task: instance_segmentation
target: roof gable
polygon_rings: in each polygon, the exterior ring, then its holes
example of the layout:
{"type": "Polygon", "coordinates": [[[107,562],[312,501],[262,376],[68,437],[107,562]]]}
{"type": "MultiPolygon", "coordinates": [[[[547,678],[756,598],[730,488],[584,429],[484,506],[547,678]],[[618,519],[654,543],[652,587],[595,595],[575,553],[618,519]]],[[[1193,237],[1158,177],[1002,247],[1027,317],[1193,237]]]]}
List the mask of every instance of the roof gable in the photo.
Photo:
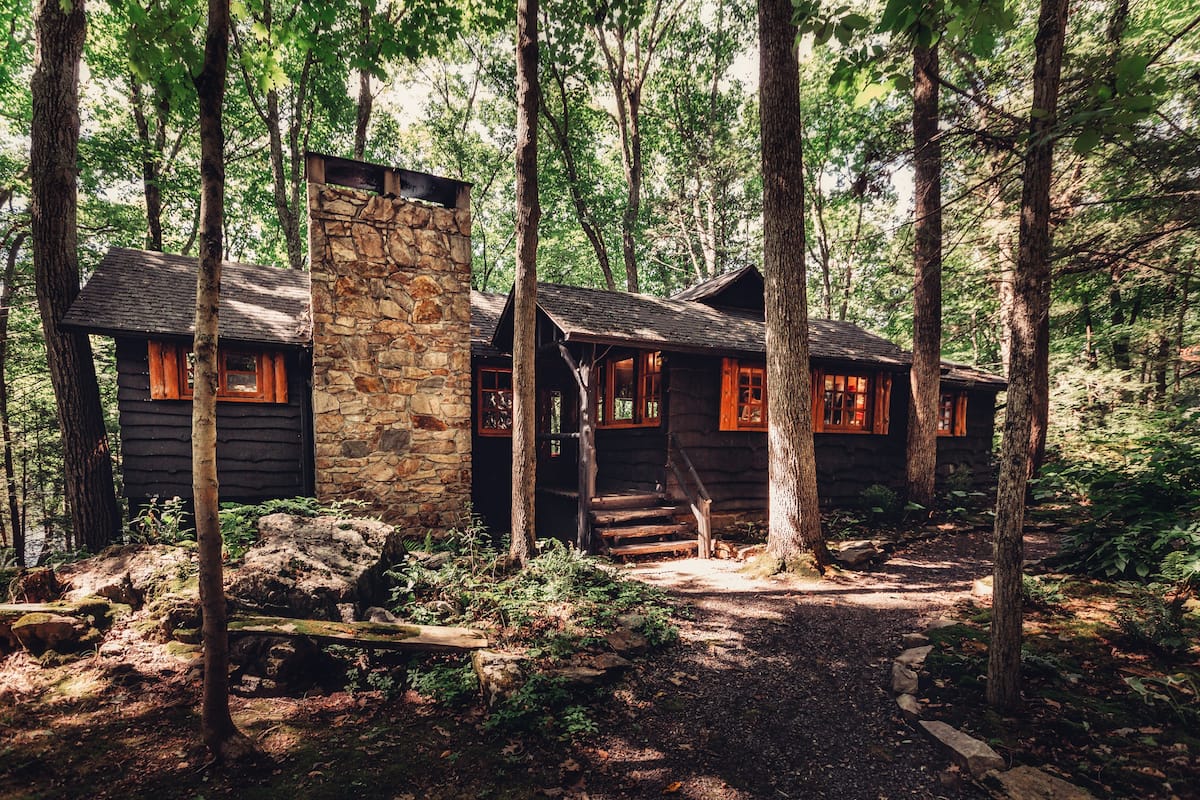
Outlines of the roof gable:
{"type": "Polygon", "coordinates": [[[717,307],[741,308],[762,313],[764,309],[764,282],[761,274],[752,264],[738,270],[715,277],[673,295],[670,299],[694,301],[717,307]]]}
{"type": "MultiPolygon", "coordinates": [[[[198,258],[123,248],[111,248],[61,321],[64,327],[107,335],[193,336],[198,258]]],[[[306,272],[225,261],[222,266],[219,336],[225,340],[301,346],[311,344],[310,275],[306,272]]]]}

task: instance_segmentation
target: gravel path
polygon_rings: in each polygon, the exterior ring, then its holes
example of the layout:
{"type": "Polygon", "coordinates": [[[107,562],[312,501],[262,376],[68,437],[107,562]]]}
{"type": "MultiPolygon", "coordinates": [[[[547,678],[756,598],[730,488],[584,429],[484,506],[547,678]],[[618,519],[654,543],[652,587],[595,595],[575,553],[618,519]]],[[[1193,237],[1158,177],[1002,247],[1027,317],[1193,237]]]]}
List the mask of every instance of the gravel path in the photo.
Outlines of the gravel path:
{"type": "MultiPolygon", "coordinates": [[[[991,571],[988,533],[947,535],[906,546],[876,570],[816,583],[746,580],[732,562],[688,560],[641,565],[632,570],[636,577],[664,588],[692,609],[692,618],[681,625],[681,646],[645,668],[618,697],[618,710],[601,722],[597,748],[588,752],[586,796],[592,799],[675,796],[701,800],[767,798],[973,798],[982,796],[931,744],[904,724],[885,685],[903,633],[921,629],[969,594],[972,580],[991,571]]],[[[1033,536],[1027,543],[1027,557],[1036,558],[1053,551],[1053,542],[1033,536]]]]}

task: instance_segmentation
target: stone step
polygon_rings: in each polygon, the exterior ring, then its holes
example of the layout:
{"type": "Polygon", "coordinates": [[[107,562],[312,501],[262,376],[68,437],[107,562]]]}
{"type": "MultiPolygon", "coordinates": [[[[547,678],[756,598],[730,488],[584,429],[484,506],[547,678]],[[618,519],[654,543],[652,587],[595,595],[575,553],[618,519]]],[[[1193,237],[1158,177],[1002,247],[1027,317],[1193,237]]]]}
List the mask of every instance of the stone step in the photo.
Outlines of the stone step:
{"type": "Polygon", "coordinates": [[[600,525],[611,525],[656,518],[673,518],[676,514],[687,511],[687,507],[667,505],[655,505],[651,507],[607,510],[592,510],[591,515],[593,524],[600,525]]]}
{"type": "Polygon", "coordinates": [[[675,537],[694,533],[694,529],[690,526],[685,524],[661,524],[657,525],[640,525],[625,527],[596,528],[597,533],[607,541],[614,542],[625,540],[668,536],[675,537]]]}
{"type": "Polygon", "coordinates": [[[698,544],[697,539],[693,538],[688,540],[675,540],[615,545],[610,550],[610,555],[617,557],[629,557],[661,553],[678,553],[698,550],[698,544]]]}
{"type": "Polygon", "coordinates": [[[590,507],[594,510],[606,510],[640,508],[662,504],[667,499],[663,493],[642,492],[644,493],[629,493],[602,495],[592,498],[590,507]]]}

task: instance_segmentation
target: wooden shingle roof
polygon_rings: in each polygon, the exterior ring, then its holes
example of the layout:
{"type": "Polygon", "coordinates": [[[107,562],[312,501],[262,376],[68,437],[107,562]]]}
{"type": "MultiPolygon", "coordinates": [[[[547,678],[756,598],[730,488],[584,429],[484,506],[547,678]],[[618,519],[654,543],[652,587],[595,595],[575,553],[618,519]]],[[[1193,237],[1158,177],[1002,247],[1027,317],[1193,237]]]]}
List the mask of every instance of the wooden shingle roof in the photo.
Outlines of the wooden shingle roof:
{"type": "MultiPolygon", "coordinates": [[[[538,307],[562,332],[566,340],[656,348],[681,352],[765,354],[765,324],[760,314],[752,311],[713,308],[698,302],[554,284],[538,283],[538,307]]],[[[888,366],[903,367],[911,363],[908,354],[896,345],[851,323],[810,318],[810,348],[812,358],[873,363],[888,366]]],[[[507,309],[497,337],[511,338],[511,315],[507,309]]]]}
{"type": "Polygon", "coordinates": [[[481,292],[476,290],[471,290],[470,304],[471,308],[471,347],[473,355],[493,357],[505,355],[493,344],[493,338],[507,300],[507,295],[481,292]]]}
{"type": "MultiPolygon", "coordinates": [[[[62,321],[64,327],[108,335],[193,336],[198,258],[123,248],[110,248],[62,321]]],[[[302,346],[311,344],[310,277],[307,272],[225,261],[222,267],[220,314],[220,338],[236,341],[302,346]]]]}

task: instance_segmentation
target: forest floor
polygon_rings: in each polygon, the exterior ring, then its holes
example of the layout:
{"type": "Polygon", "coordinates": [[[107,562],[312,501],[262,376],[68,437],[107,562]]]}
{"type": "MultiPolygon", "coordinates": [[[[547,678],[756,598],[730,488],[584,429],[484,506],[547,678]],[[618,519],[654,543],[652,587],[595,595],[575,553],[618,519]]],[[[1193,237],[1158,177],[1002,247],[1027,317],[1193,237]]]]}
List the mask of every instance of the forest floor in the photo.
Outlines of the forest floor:
{"type": "MultiPolygon", "coordinates": [[[[0,666],[0,798],[384,798],[605,798],[676,797],[710,800],[765,798],[972,798],[986,795],[901,718],[886,686],[901,636],[946,615],[978,612],[969,606],[972,581],[990,571],[990,536],[979,530],[909,543],[873,571],[841,574],[820,582],[748,579],[732,562],[685,560],[636,565],[630,575],[666,589],[682,609],[680,644],[646,658],[575,727],[574,735],[555,738],[495,727],[480,707],[448,708],[413,693],[336,692],[297,698],[233,697],[236,723],[259,743],[267,758],[253,769],[208,769],[198,738],[196,669],[160,652],[116,663],[99,655],[59,669],[41,669],[19,653],[0,666]]],[[[1054,538],[1035,534],[1027,539],[1027,557],[1038,558],[1055,551],[1054,538]]],[[[972,727],[965,711],[955,723],[972,727]]]]}

